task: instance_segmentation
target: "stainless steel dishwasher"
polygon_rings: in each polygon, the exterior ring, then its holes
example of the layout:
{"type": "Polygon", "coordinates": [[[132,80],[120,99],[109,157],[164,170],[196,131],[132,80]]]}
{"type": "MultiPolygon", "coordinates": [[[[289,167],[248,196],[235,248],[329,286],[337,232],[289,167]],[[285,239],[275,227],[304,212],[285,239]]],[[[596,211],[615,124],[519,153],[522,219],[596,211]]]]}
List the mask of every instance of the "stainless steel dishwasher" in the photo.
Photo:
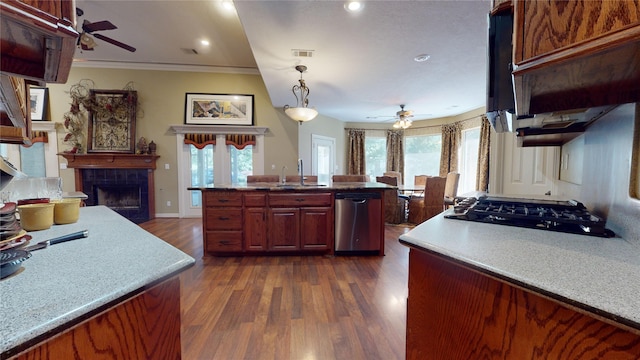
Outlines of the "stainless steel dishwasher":
{"type": "Polygon", "coordinates": [[[378,253],[381,248],[382,235],[381,227],[382,215],[381,217],[382,203],[381,194],[377,192],[338,192],[335,196],[335,255],[359,253],[378,253]]]}

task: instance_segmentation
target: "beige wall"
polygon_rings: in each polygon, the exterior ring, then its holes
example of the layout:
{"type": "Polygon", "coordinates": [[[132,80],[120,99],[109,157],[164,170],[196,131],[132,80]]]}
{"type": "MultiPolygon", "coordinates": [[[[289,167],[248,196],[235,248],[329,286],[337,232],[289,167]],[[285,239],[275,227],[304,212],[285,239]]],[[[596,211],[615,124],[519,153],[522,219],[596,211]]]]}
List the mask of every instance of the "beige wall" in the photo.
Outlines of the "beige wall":
{"type": "MultiPolygon", "coordinates": [[[[56,122],[63,123],[63,114],[69,110],[70,98],[68,92],[71,86],[83,78],[93,80],[96,89],[121,90],[128,82],[133,82],[144,115],[136,120],[136,140],[143,135],[148,141],[153,140],[157,145],[158,163],[155,179],[156,211],[160,213],[178,213],[178,184],[176,142],[175,136],[169,129],[170,125],[184,123],[185,92],[193,92],[231,94],[254,94],[254,125],[269,128],[265,136],[265,174],[280,173],[271,169],[271,164],[282,164],[286,161],[296,164],[298,144],[298,124],[286,117],[284,112],[273,107],[261,77],[257,75],[207,73],[170,71],[107,69],[73,67],[66,84],[48,84],[49,92],[51,119],[56,122]],[[165,171],[164,164],[169,164],[170,169],[165,171]],[[171,201],[172,207],[166,207],[167,201],[171,201]]],[[[61,170],[64,191],[74,191],[74,183],[73,169],[61,170]]],[[[58,131],[60,151],[71,148],[67,144],[62,142],[65,130],[61,127],[58,131]]],[[[66,162],[63,158],[59,157],[59,162],[66,162]]]]}

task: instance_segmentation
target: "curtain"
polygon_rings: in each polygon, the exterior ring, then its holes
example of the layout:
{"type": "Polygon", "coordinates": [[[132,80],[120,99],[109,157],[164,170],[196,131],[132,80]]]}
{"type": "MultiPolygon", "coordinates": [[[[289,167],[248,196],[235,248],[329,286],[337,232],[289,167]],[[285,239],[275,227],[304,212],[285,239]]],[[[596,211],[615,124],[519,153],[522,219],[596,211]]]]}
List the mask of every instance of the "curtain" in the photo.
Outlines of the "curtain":
{"type": "Polygon", "coordinates": [[[404,153],[403,149],[404,131],[402,130],[387,130],[386,143],[387,158],[386,167],[386,171],[397,171],[403,174],[404,172],[404,153]]]}
{"type": "Polygon", "coordinates": [[[361,129],[348,129],[347,167],[347,175],[364,175],[366,171],[365,166],[365,131],[361,129]]]}
{"type": "Polygon", "coordinates": [[[451,124],[446,124],[442,125],[442,148],[440,164],[440,176],[442,177],[446,176],[450,172],[457,171],[458,163],[458,149],[460,145],[462,126],[463,125],[459,122],[451,124]]]}
{"type": "Polygon", "coordinates": [[[184,144],[188,144],[193,145],[198,149],[202,149],[208,145],[211,144],[215,145],[216,141],[216,134],[188,133],[184,134],[184,144]]]}
{"type": "Polygon", "coordinates": [[[48,135],[47,131],[37,131],[33,130],[35,131],[31,131],[31,140],[32,144],[30,145],[26,145],[22,144],[22,146],[28,148],[32,146],[34,144],[38,142],[48,143],[48,135]]]}
{"type": "Polygon", "coordinates": [[[487,191],[488,187],[489,177],[490,139],[491,127],[487,117],[483,114],[480,132],[478,159],[476,178],[476,191],[487,191]]]}
{"type": "Polygon", "coordinates": [[[253,135],[233,134],[225,135],[225,141],[226,145],[231,145],[240,150],[244,149],[248,145],[256,145],[256,137],[257,136],[253,135]]]}

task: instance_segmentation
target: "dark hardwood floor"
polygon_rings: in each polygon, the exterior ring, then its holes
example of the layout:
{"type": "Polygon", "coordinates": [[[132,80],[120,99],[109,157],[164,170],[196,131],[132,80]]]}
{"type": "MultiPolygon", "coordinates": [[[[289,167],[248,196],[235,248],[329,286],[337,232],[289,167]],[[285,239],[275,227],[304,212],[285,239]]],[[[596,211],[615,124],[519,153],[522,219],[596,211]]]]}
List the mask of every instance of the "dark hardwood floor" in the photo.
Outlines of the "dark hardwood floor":
{"type": "Polygon", "coordinates": [[[201,359],[307,359],[314,360],[337,359],[405,359],[405,348],[408,248],[399,244],[398,237],[410,227],[387,225],[385,232],[386,256],[323,256],[221,257],[203,256],[201,219],[159,218],[139,225],[195,258],[197,263],[181,275],[182,350],[184,360],[201,359]]]}

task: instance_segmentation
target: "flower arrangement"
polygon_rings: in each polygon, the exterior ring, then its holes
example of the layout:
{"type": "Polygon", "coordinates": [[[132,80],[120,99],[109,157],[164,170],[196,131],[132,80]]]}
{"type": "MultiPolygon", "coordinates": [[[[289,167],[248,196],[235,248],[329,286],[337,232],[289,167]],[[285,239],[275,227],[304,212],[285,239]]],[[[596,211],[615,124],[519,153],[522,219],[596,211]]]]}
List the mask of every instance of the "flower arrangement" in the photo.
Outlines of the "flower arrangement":
{"type": "Polygon", "coordinates": [[[64,151],[67,153],[84,153],[85,134],[88,115],[88,109],[92,107],[90,93],[94,83],[90,80],[84,79],[79,82],[71,86],[69,93],[72,100],[70,110],[64,114],[64,126],[67,132],[62,142],[70,144],[71,149],[64,151]]]}

